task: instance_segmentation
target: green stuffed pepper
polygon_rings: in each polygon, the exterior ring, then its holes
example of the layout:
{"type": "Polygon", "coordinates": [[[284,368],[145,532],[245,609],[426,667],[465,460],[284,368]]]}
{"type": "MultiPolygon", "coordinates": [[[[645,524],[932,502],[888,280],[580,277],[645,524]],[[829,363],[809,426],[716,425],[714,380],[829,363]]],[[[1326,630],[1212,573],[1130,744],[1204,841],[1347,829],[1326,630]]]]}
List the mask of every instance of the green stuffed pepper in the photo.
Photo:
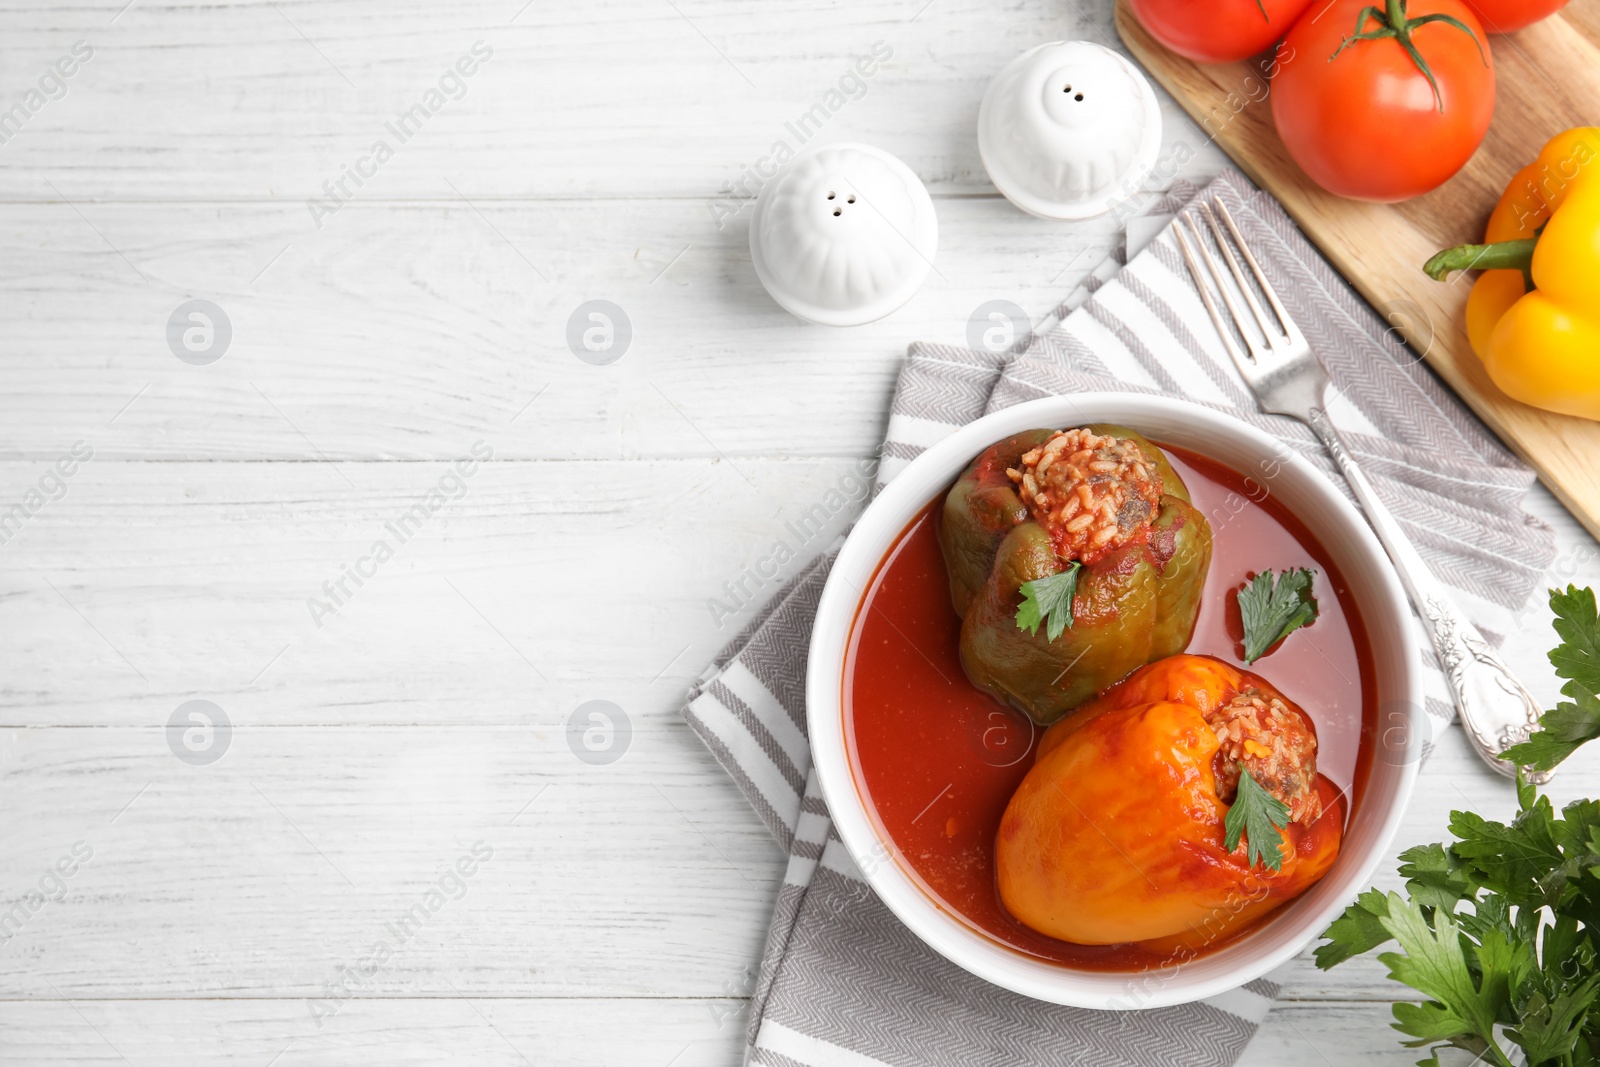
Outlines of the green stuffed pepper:
{"type": "Polygon", "coordinates": [[[959,655],[971,681],[1047,726],[1142,665],[1183,651],[1192,635],[1212,550],[1212,532],[1204,516],[1190,504],[1188,490],[1162,451],[1139,434],[1115,425],[1094,425],[1083,429],[1026,431],[993,445],[976,458],[946,496],[939,533],[955,610],[963,617],[959,655]]]}

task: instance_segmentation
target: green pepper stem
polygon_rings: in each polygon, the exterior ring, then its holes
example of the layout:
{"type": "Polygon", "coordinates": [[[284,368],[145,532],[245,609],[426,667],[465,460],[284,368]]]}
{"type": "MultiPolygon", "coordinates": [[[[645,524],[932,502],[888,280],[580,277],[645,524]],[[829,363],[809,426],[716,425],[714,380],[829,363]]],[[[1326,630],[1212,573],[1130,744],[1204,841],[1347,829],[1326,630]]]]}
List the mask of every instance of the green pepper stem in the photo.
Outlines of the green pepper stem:
{"type": "Polygon", "coordinates": [[[1480,270],[1509,269],[1521,271],[1526,276],[1530,275],[1534,253],[1538,242],[1538,237],[1485,244],[1464,244],[1439,252],[1427,261],[1423,268],[1428,277],[1443,282],[1452,273],[1473,269],[1480,270]]]}

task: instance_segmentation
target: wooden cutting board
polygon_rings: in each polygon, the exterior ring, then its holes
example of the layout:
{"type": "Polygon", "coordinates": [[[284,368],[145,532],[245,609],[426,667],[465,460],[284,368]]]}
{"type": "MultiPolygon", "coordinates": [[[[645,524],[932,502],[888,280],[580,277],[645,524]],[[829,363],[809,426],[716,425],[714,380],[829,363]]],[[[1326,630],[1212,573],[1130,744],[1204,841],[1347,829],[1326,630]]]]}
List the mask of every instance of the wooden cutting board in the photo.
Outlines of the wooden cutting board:
{"type": "Polygon", "coordinates": [[[1406,336],[1407,341],[1507,444],[1538,470],[1543,480],[1591,533],[1600,538],[1600,423],[1544,412],[1505,397],[1492,383],[1468,343],[1463,319],[1469,283],[1439,284],[1428,279],[1419,268],[1436,250],[1482,238],[1487,217],[1513,175],[1534,158],[1550,136],[1578,125],[1600,125],[1600,0],[1576,0],[1560,15],[1511,36],[1490,38],[1497,69],[1497,110],[1488,139],[1465,169],[1439,190],[1400,205],[1363,204],[1334,197],[1314,185],[1290,158],[1275,133],[1264,78],[1250,61],[1227,65],[1198,65],[1166,50],[1145,32],[1122,0],[1117,3],[1118,32],[1132,53],[1257,185],[1274,195],[1337,269],[1406,336]]]}

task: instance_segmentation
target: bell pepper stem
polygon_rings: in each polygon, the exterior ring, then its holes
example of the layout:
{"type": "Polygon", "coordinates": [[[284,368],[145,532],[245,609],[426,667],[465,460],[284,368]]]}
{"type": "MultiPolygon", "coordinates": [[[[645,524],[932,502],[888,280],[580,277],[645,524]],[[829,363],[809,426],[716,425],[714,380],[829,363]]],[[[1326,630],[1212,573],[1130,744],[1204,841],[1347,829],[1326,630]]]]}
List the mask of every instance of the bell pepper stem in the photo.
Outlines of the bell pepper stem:
{"type": "Polygon", "coordinates": [[[1530,278],[1534,252],[1538,242],[1536,237],[1485,244],[1464,244],[1440,252],[1428,260],[1423,269],[1428,276],[1437,281],[1445,281],[1451,273],[1468,270],[1513,269],[1523,273],[1530,289],[1535,288],[1530,278]]]}

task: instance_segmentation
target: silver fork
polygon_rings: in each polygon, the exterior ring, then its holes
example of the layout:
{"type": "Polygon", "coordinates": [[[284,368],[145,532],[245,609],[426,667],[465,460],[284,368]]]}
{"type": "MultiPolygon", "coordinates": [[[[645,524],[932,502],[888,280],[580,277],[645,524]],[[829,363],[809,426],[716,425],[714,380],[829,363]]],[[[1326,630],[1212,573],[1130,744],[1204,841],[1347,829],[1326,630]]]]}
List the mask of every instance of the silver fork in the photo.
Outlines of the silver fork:
{"type": "MultiPolygon", "coordinates": [[[[1525,739],[1541,713],[1536,701],[1445,592],[1347,450],[1326,412],[1327,372],[1281,302],[1224,203],[1217,198],[1215,213],[1209,203],[1199,205],[1229,271],[1259,330],[1260,339],[1244,317],[1190,210],[1182,216],[1193,237],[1193,248],[1181,225],[1173,227],[1185,260],[1222,342],[1265,411],[1298,418],[1314,431],[1332,455],[1390,557],[1403,584],[1424,621],[1449,680],[1460,719],[1476,751],[1493,770],[1514,778],[1518,768],[1498,756],[1508,746],[1525,739]],[[1243,352],[1230,333],[1199,266],[1203,261],[1247,348],[1243,352]],[[1255,296],[1224,232],[1224,225],[1265,296],[1277,321],[1272,324],[1255,296]]],[[[1548,772],[1529,772],[1533,782],[1549,781],[1548,772]]]]}

